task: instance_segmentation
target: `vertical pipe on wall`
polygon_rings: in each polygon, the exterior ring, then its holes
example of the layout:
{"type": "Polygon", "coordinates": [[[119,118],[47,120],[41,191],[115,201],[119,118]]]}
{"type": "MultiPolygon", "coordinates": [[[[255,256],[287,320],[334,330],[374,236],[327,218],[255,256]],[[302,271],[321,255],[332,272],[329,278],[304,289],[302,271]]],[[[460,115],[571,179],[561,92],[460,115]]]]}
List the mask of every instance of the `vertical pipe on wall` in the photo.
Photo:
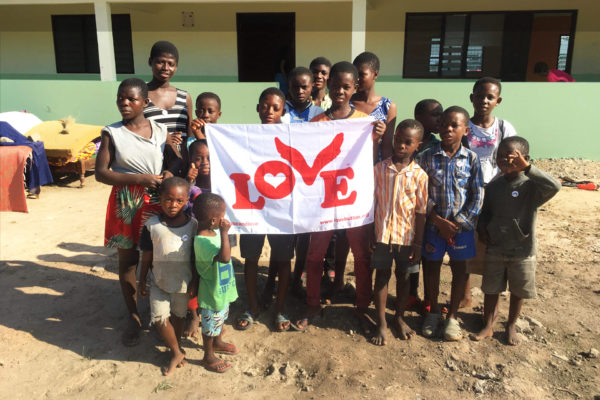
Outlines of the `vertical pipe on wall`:
{"type": "Polygon", "coordinates": [[[95,0],[94,3],[95,16],[97,35],[99,57],[100,73],[101,81],[116,81],[116,70],[112,30],[111,11],[110,4],[105,0],[95,0]]]}
{"type": "Polygon", "coordinates": [[[359,54],[365,51],[366,41],[366,16],[367,0],[352,0],[352,29],[351,52],[351,56],[350,60],[352,60],[359,54]]]}

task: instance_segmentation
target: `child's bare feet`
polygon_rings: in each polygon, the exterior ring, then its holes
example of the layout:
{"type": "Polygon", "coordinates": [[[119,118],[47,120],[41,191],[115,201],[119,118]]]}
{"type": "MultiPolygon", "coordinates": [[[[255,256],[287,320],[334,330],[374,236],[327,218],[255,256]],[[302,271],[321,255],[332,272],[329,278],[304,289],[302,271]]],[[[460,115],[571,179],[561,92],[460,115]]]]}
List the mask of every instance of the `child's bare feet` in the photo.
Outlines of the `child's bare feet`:
{"type": "Polygon", "coordinates": [[[370,338],[370,342],[378,346],[383,346],[387,344],[386,336],[385,332],[387,328],[381,325],[381,324],[376,327],[376,329],[374,335],[370,338]]]}
{"type": "Polygon", "coordinates": [[[320,305],[314,306],[308,306],[302,319],[298,320],[293,324],[291,326],[294,330],[303,332],[309,326],[313,319],[315,317],[321,313],[322,309],[320,305]]]}
{"type": "Polygon", "coordinates": [[[472,306],[472,297],[464,297],[459,304],[459,309],[470,307],[472,306]]]}
{"type": "Polygon", "coordinates": [[[198,315],[196,310],[191,310],[191,317],[187,322],[186,326],[183,332],[183,337],[197,337],[198,332],[198,328],[200,324],[201,320],[199,315],[198,315]]]}
{"type": "Polygon", "coordinates": [[[398,335],[399,338],[403,340],[408,340],[412,338],[412,337],[416,335],[416,333],[413,329],[409,327],[401,316],[395,316],[394,319],[394,327],[397,331],[398,335]]]}
{"type": "Polygon", "coordinates": [[[469,336],[471,340],[478,341],[480,341],[486,338],[492,337],[493,335],[493,329],[492,325],[486,325],[479,333],[475,334],[471,333],[469,336]]]}
{"type": "Polygon", "coordinates": [[[510,345],[514,346],[518,345],[521,341],[520,335],[517,333],[516,328],[516,324],[507,324],[506,329],[506,335],[507,343],[510,345]]]}
{"type": "Polygon", "coordinates": [[[177,351],[177,352],[173,354],[172,358],[168,366],[166,367],[162,367],[161,369],[163,376],[167,376],[174,371],[177,367],[182,367],[186,364],[185,359],[185,354],[180,351],[177,351]]]}
{"type": "Polygon", "coordinates": [[[358,321],[361,329],[364,335],[369,336],[373,333],[373,330],[377,325],[368,314],[367,310],[361,310],[356,307],[354,311],[358,321]]]}

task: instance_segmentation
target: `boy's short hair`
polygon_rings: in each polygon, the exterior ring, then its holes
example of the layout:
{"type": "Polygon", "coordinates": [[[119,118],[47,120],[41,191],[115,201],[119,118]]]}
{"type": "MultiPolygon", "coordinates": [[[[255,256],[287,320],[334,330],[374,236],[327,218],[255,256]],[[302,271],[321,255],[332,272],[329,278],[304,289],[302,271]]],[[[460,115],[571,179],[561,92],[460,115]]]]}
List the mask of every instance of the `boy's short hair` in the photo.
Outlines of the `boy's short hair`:
{"type": "Polygon", "coordinates": [[[317,57],[311,61],[309,66],[310,70],[319,65],[325,65],[330,68],[331,68],[332,64],[331,64],[330,60],[325,57],[317,57]]]}
{"type": "Polygon", "coordinates": [[[212,92],[203,92],[197,96],[195,104],[197,109],[199,104],[201,100],[208,99],[213,99],[218,103],[219,109],[220,111],[221,107],[221,101],[220,97],[216,94],[212,92]]]}
{"type": "Polygon", "coordinates": [[[394,136],[394,141],[398,135],[399,135],[401,130],[408,129],[412,129],[417,131],[419,140],[423,140],[422,139],[424,135],[424,128],[422,124],[418,121],[413,119],[406,119],[402,121],[401,121],[397,127],[394,136]]]}
{"type": "Polygon", "coordinates": [[[171,54],[175,59],[178,64],[179,56],[178,51],[176,47],[173,43],[166,41],[158,41],[151,47],[150,58],[151,60],[164,54],[171,54]]]}
{"type": "Polygon", "coordinates": [[[118,93],[120,93],[123,89],[128,88],[138,88],[140,91],[144,99],[148,98],[148,87],[146,83],[142,80],[138,78],[127,78],[121,82],[118,88],[118,93]]]}
{"type": "Polygon", "coordinates": [[[477,89],[486,84],[492,84],[498,87],[498,91],[500,95],[502,87],[500,80],[497,79],[492,77],[482,77],[476,81],[473,87],[473,93],[475,93],[477,89]]]}
{"type": "Polygon", "coordinates": [[[219,211],[221,207],[225,204],[223,198],[216,194],[208,192],[203,192],[194,200],[193,207],[194,214],[198,220],[205,218],[210,218],[214,212],[219,211]]]}
{"type": "Polygon", "coordinates": [[[342,61],[335,64],[331,67],[330,74],[330,78],[336,74],[345,73],[349,73],[353,75],[354,81],[356,83],[358,83],[358,71],[356,67],[351,63],[346,61],[342,61]]]}
{"type": "Polygon", "coordinates": [[[443,111],[443,115],[446,115],[452,113],[458,113],[463,115],[465,119],[467,125],[470,119],[470,116],[467,110],[459,106],[452,106],[450,107],[449,107],[443,111]]]}
{"type": "Polygon", "coordinates": [[[314,77],[313,73],[309,69],[305,67],[300,66],[295,68],[289,73],[288,78],[288,82],[289,82],[294,78],[305,75],[310,77],[311,82],[314,82],[314,77]]]}
{"type": "Polygon", "coordinates": [[[259,101],[258,99],[259,104],[263,102],[264,99],[268,96],[272,95],[280,97],[284,103],[286,102],[286,98],[284,93],[278,88],[274,87],[270,87],[266,89],[260,94],[259,99],[259,101]]]}
{"type": "Polygon", "coordinates": [[[504,146],[513,144],[512,145],[521,152],[522,155],[529,155],[529,145],[528,141],[524,138],[519,136],[511,136],[504,139],[500,142],[499,147],[500,147],[504,146]]]}
{"type": "Polygon", "coordinates": [[[180,177],[176,177],[174,176],[163,180],[159,187],[158,192],[159,190],[159,195],[163,195],[165,193],[170,189],[176,187],[185,187],[187,192],[188,190],[189,192],[190,185],[186,180],[180,177]]]}
{"type": "Polygon", "coordinates": [[[429,106],[433,104],[437,104],[441,106],[440,102],[434,99],[424,99],[420,101],[415,105],[414,114],[415,116],[423,114],[429,106]]]}
{"type": "Polygon", "coordinates": [[[206,139],[198,139],[193,142],[190,145],[188,149],[190,157],[201,147],[204,146],[208,147],[208,143],[206,139]]]}
{"type": "Polygon", "coordinates": [[[361,66],[367,64],[372,71],[378,72],[380,68],[380,61],[378,57],[374,53],[370,52],[363,52],[354,59],[353,64],[357,69],[361,66]]]}

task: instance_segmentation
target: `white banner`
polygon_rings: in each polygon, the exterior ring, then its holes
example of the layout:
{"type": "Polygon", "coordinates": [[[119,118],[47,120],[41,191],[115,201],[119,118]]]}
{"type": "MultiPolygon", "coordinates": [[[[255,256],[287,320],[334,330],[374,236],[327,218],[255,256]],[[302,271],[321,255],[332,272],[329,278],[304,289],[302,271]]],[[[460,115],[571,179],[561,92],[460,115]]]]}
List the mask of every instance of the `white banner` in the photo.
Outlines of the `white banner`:
{"type": "Polygon", "coordinates": [[[276,233],[287,234],[342,229],[364,225],[373,221],[373,194],[374,188],[372,142],[372,118],[358,118],[326,122],[308,123],[256,125],[208,124],[206,130],[210,151],[212,191],[224,198],[227,205],[227,217],[232,223],[231,233],[276,233]]]}

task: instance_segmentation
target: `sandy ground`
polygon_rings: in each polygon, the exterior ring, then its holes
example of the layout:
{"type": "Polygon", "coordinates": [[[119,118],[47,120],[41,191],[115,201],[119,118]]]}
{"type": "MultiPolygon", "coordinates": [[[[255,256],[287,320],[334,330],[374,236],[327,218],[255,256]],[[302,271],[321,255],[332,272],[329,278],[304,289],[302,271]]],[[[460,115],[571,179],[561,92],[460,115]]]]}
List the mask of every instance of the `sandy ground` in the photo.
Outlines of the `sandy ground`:
{"type": "MultiPolygon", "coordinates": [[[[238,356],[223,356],[235,366],[223,376],[208,372],[198,363],[203,354],[200,340],[183,340],[190,363],[165,379],[158,368],[168,362],[168,354],[155,330],[145,330],[140,346],[126,349],[119,337],[127,319],[117,280],[115,251],[102,248],[104,216],[109,187],[95,182],[92,175],[83,189],[76,188],[78,182],[44,188],[40,200],[29,200],[30,214],[0,213],[0,399],[144,399],[149,398],[186,399],[232,397],[237,398],[324,398],[342,395],[346,398],[443,399],[473,398],[590,399],[600,394],[600,359],[590,349],[600,349],[600,271],[600,193],[565,188],[539,212],[538,298],[525,303],[521,328],[526,341],[516,348],[505,345],[502,326],[507,314],[507,296],[502,296],[501,315],[494,338],[477,343],[467,339],[454,343],[417,337],[407,342],[391,338],[387,347],[376,347],[365,340],[352,317],[351,301],[327,307],[323,318],[305,332],[273,333],[273,310],[262,312],[258,323],[246,332],[236,331],[228,324],[226,337],[242,350],[238,356]]],[[[575,160],[541,160],[537,165],[555,174],[600,181],[600,164],[575,160]]],[[[480,326],[483,297],[479,289],[480,276],[473,277],[474,304],[459,315],[465,332],[476,332],[480,326]]],[[[448,299],[450,275],[446,266],[442,275],[441,301],[448,299]]],[[[242,301],[245,297],[242,265],[237,263],[236,272],[242,301]]],[[[289,315],[299,315],[301,303],[291,296],[288,303],[289,315]]],[[[412,311],[407,319],[412,328],[419,329],[422,317],[412,311]]],[[[240,299],[231,307],[234,317],[244,309],[240,299]]],[[[352,262],[348,261],[347,280],[352,281],[352,262]]],[[[143,317],[148,318],[147,303],[142,303],[143,317]]],[[[267,268],[261,268],[262,282],[267,268]]]]}

